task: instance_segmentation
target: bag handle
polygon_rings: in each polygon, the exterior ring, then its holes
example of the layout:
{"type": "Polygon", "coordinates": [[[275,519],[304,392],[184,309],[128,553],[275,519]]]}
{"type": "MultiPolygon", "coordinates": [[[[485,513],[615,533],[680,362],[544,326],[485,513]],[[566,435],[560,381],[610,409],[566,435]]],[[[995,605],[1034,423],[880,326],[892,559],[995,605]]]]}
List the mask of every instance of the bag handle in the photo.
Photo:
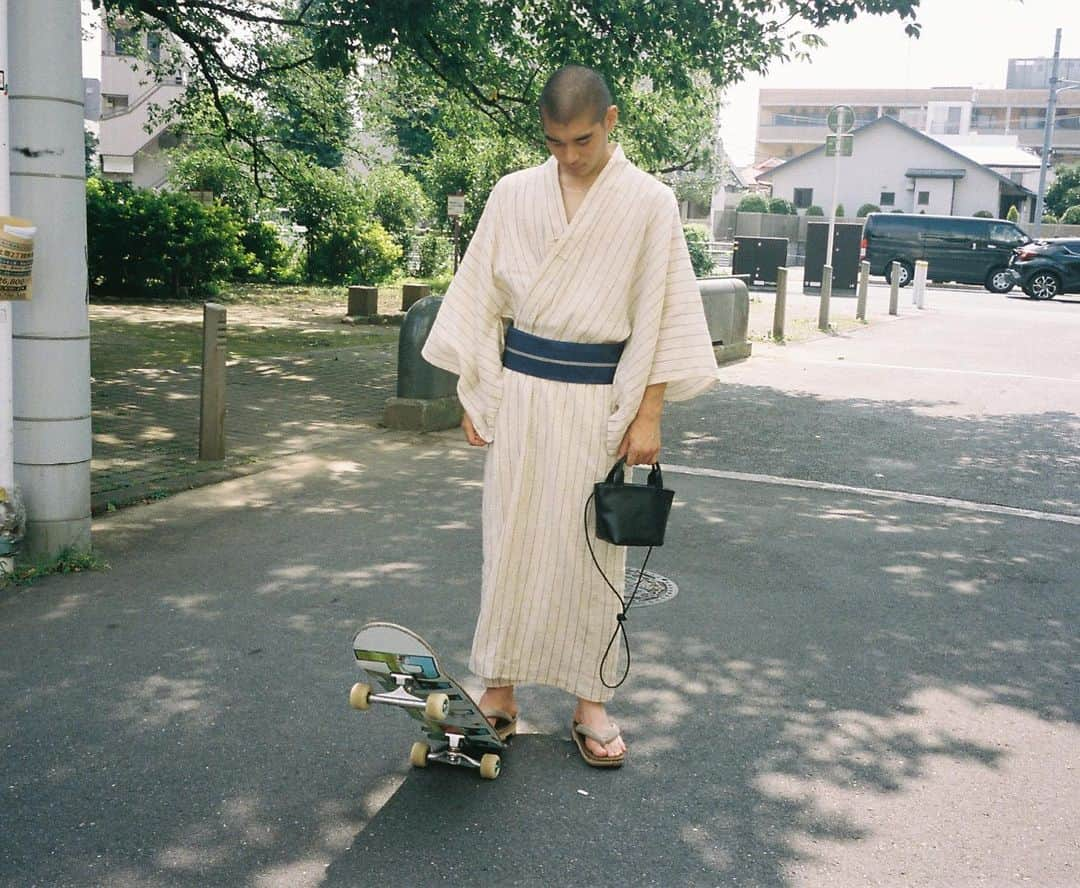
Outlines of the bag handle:
{"type": "MultiPolygon", "coordinates": [[[[609,472],[606,479],[606,483],[620,485],[624,484],[625,477],[624,472],[626,465],[626,457],[620,457],[609,472]]],[[[653,464],[646,483],[658,489],[663,489],[663,483],[661,467],[658,462],[653,464]]]]}

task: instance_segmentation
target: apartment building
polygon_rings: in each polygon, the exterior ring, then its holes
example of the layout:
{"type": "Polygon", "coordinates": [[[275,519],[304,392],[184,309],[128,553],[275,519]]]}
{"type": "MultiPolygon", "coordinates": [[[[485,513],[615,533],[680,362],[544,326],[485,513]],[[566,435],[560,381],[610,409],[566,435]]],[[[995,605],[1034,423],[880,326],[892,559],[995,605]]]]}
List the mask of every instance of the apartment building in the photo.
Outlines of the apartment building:
{"type": "MultiPolygon", "coordinates": [[[[787,160],[820,146],[828,132],[826,120],[830,108],[840,103],[854,107],[858,127],[885,116],[932,136],[1015,136],[1017,145],[1041,152],[1044,139],[1048,90],[1029,86],[1049,78],[1049,60],[1012,59],[1009,64],[1009,82],[1023,84],[1022,88],[986,89],[967,87],[944,87],[916,90],[858,89],[764,89],[760,91],[755,156],[757,162],[773,156],[787,160]]],[[[1080,90],[1059,91],[1052,148],[1056,160],[1080,161],[1080,90]]],[[[1059,75],[1063,80],[1080,68],[1080,59],[1062,59],[1059,75]]]]}
{"type": "Polygon", "coordinates": [[[144,53],[152,61],[160,61],[163,49],[156,35],[141,35],[121,28],[106,30],[103,23],[101,63],[99,138],[98,152],[102,175],[109,179],[130,182],[139,187],[160,188],[168,176],[162,150],[177,144],[166,123],[152,121],[152,110],[168,106],[184,89],[184,74],[157,75],[141,57],[144,53]]]}

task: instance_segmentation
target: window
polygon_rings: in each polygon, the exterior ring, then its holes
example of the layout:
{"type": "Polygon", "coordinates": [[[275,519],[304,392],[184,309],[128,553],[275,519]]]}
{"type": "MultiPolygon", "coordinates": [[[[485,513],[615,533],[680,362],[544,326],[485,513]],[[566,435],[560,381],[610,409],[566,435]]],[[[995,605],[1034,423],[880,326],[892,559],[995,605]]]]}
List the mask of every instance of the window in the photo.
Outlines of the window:
{"type": "Polygon", "coordinates": [[[1011,224],[999,222],[990,223],[990,240],[1001,243],[1025,243],[1028,239],[1020,230],[1011,224]]]}
{"type": "Polygon", "coordinates": [[[895,205],[895,192],[881,192],[879,202],[879,206],[884,207],[888,206],[891,207],[895,205]]]}
{"type": "Polygon", "coordinates": [[[133,29],[125,28],[117,28],[113,33],[113,39],[114,51],[116,55],[136,55],[141,47],[141,42],[137,33],[133,29]]]}
{"type": "Polygon", "coordinates": [[[807,209],[812,205],[813,197],[813,188],[795,188],[794,193],[793,202],[796,209],[807,209]]]}
{"type": "Polygon", "coordinates": [[[129,104],[127,95],[113,94],[102,94],[102,109],[105,114],[110,114],[127,109],[129,104]]]}
{"type": "Polygon", "coordinates": [[[929,205],[930,199],[930,191],[919,191],[917,201],[918,206],[925,206],[929,205]]]}
{"type": "Polygon", "coordinates": [[[161,35],[154,33],[149,33],[147,39],[147,48],[149,57],[153,62],[158,63],[161,61],[161,35]]]}

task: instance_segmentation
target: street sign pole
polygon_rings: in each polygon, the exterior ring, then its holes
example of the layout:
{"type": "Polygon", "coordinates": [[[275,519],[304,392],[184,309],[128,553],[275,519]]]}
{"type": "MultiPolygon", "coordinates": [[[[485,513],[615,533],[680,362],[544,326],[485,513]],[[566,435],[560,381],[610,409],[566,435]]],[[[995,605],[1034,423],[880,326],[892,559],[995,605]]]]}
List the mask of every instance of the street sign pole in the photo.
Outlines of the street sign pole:
{"type": "Polygon", "coordinates": [[[453,268],[455,275],[458,269],[460,258],[460,216],[464,213],[465,203],[465,197],[463,192],[458,192],[448,195],[447,202],[447,214],[453,221],[453,268]]]}
{"type": "Polygon", "coordinates": [[[850,133],[854,127],[855,117],[854,109],[847,105],[837,105],[830,109],[827,119],[828,128],[835,134],[826,138],[826,152],[828,153],[831,141],[834,155],[834,172],[830,218],[825,259],[825,265],[833,266],[833,253],[840,172],[840,155],[850,155],[853,138],[850,133]]]}

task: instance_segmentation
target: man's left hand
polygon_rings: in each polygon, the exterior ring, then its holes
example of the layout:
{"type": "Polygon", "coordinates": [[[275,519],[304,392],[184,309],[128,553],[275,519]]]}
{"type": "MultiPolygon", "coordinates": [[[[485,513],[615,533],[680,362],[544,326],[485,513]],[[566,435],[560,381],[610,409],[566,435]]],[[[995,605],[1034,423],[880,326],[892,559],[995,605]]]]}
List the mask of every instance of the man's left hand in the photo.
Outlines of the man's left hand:
{"type": "Polygon", "coordinates": [[[638,415],[631,423],[623,437],[617,452],[617,458],[626,457],[627,465],[652,465],[659,460],[661,444],[660,421],[638,415]]]}

